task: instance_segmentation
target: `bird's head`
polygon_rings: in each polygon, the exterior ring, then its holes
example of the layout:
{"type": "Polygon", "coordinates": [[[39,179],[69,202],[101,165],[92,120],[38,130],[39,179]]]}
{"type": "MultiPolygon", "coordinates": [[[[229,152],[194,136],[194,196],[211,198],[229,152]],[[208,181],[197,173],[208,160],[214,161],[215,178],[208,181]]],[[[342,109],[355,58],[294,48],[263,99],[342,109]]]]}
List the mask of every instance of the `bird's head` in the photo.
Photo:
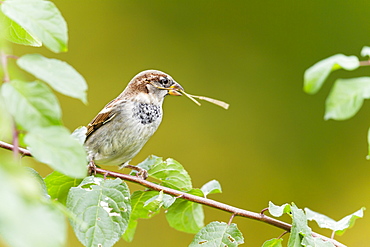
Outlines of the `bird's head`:
{"type": "Polygon", "coordinates": [[[126,97],[134,98],[141,101],[142,100],[148,103],[161,103],[166,95],[173,95],[178,96],[183,95],[179,92],[184,90],[181,85],[176,82],[171,76],[163,72],[156,70],[147,70],[139,73],[132,79],[123,93],[126,97]]]}

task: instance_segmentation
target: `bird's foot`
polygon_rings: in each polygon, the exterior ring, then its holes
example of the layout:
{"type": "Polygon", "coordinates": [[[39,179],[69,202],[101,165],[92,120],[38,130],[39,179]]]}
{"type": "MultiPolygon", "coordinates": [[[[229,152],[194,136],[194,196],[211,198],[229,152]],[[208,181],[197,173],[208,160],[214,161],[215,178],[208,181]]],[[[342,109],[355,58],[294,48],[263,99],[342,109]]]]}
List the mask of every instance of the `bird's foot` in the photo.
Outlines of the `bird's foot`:
{"type": "Polygon", "coordinates": [[[148,177],[148,173],[145,169],[135,166],[127,164],[123,164],[119,166],[120,169],[125,168],[127,168],[137,171],[136,176],[142,179],[146,180],[148,177]]]}
{"type": "Polygon", "coordinates": [[[88,165],[87,170],[88,168],[88,175],[91,175],[89,176],[94,175],[95,177],[96,173],[96,166],[93,160],[91,160],[88,165]]]}

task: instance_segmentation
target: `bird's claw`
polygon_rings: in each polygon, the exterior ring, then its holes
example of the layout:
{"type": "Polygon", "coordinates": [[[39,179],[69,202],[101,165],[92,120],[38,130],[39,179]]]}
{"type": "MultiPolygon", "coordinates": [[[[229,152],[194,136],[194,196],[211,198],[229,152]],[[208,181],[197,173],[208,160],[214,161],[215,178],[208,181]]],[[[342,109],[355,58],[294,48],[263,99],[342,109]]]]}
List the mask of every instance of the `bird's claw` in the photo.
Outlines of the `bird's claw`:
{"type": "Polygon", "coordinates": [[[136,174],[136,176],[144,180],[146,180],[148,177],[148,172],[144,169],[140,168],[140,172],[139,170],[136,174]]]}
{"type": "Polygon", "coordinates": [[[118,167],[121,169],[123,168],[127,168],[137,171],[136,176],[144,180],[146,180],[148,177],[148,172],[144,169],[140,167],[135,166],[127,164],[124,164],[118,167]]]}
{"type": "Polygon", "coordinates": [[[96,166],[94,162],[95,161],[90,161],[87,167],[88,171],[88,175],[91,175],[89,176],[94,175],[95,177],[96,173],[96,166]]]}

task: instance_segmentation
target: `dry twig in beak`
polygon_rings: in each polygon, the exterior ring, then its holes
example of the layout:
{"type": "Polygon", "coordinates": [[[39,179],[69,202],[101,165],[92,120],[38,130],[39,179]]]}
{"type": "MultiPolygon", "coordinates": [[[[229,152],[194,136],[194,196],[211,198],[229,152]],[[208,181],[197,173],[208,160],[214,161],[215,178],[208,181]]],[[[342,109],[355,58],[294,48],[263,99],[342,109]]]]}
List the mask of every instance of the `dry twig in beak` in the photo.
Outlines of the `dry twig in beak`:
{"type": "Polygon", "coordinates": [[[193,95],[187,93],[182,90],[178,90],[198,105],[200,106],[201,104],[194,98],[197,98],[201,100],[204,100],[219,106],[225,109],[228,109],[229,105],[228,103],[218,100],[203,96],[199,96],[193,95]]]}

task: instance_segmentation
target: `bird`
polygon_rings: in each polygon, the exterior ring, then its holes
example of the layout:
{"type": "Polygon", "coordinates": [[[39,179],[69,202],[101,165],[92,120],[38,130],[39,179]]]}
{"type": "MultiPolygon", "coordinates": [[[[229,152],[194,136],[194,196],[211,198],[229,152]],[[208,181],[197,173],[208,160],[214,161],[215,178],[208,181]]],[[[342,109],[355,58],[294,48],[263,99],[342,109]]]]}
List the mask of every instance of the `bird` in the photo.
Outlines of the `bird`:
{"type": "Polygon", "coordinates": [[[180,96],[183,89],[181,85],[174,80],[170,75],[158,70],[145,70],[134,76],[120,95],[108,103],[87,126],[86,138],[84,145],[87,151],[90,166],[95,168],[95,164],[104,165],[117,165],[121,168],[129,168],[138,171],[137,175],[145,180],[148,176],[147,171],[141,168],[129,164],[132,158],[136,156],[145,144],[156,131],[161,123],[163,115],[163,106],[164,98],[168,95],[180,96]]]}

